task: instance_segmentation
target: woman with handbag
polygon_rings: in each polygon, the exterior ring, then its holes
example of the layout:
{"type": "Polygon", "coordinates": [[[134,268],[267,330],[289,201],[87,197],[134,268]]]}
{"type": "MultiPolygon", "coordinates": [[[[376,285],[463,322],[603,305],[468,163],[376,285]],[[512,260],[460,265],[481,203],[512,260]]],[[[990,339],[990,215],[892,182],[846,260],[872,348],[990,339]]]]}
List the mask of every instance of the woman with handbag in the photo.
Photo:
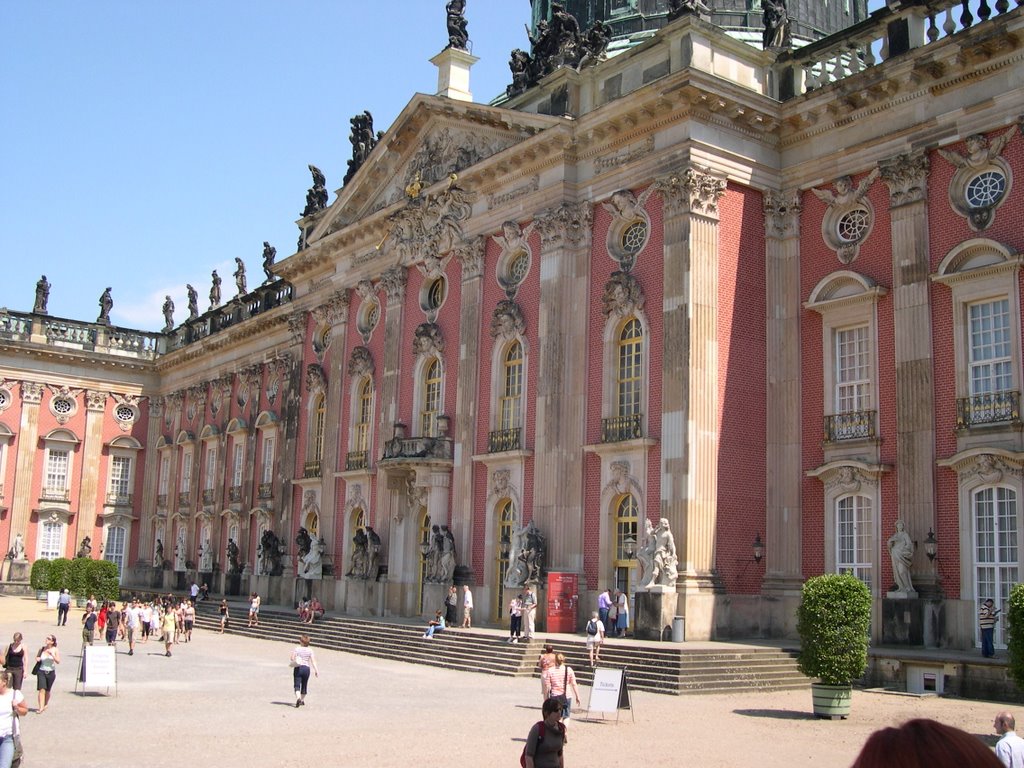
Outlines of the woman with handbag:
{"type": "Polygon", "coordinates": [[[569,696],[569,689],[571,688],[576,705],[580,704],[579,692],[575,675],[571,667],[565,664],[565,655],[559,652],[556,656],[556,662],[554,666],[547,669],[542,676],[542,683],[544,687],[544,699],[553,698],[560,700],[562,707],[562,716],[564,720],[569,720],[571,712],[571,700],[569,696]]]}
{"type": "Polygon", "coordinates": [[[38,701],[37,714],[43,713],[49,704],[52,689],[55,679],[55,665],[60,663],[60,657],[55,636],[49,634],[44,641],[44,645],[37,655],[33,672],[36,676],[38,701]]]}
{"type": "Polygon", "coordinates": [[[293,679],[296,698],[295,707],[304,706],[308,682],[311,668],[315,676],[319,676],[318,669],[313,651],[309,646],[310,640],[306,634],[299,637],[299,645],[293,649],[290,659],[290,665],[293,669],[293,679]]]}
{"type": "Polygon", "coordinates": [[[8,674],[3,672],[0,676],[0,768],[10,768],[15,754],[15,741],[17,737],[17,725],[16,718],[27,714],[28,709],[21,691],[10,687],[8,674]]]}
{"type": "Polygon", "coordinates": [[[2,661],[2,665],[11,676],[10,687],[16,690],[21,690],[24,673],[24,662],[25,652],[22,633],[16,631],[13,636],[13,641],[7,648],[2,661]]]}

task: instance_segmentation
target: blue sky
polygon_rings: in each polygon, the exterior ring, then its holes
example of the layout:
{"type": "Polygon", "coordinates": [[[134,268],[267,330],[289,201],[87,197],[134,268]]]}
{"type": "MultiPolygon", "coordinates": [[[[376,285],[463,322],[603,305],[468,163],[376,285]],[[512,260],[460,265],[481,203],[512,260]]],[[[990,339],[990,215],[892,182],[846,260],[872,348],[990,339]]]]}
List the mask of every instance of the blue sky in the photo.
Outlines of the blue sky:
{"type": "MultiPolygon", "coordinates": [[[[112,286],[114,324],[156,330],[164,324],[160,309],[165,293],[175,298],[178,322],[186,315],[185,284],[193,283],[204,302],[214,267],[228,286],[236,255],[246,262],[251,286],[261,281],[262,242],[267,239],[283,257],[294,251],[299,217],[311,179],[306,164],[322,168],[333,200],[351,155],[349,118],[368,109],[378,130],[386,130],[415,92],[436,93],[437,69],[428,61],[446,45],[445,0],[288,0],[92,0],[0,1],[0,182],[0,307],[29,312],[39,274],[45,273],[52,284],[49,314],[92,321],[98,313],[98,298],[105,287],[112,286]]],[[[509,82],[508,56],[513,47],[529,48],[524,29],[530,14],[528,0],[469,0],[466,7],[473,53],[481,59],[472,70],[471,88],[477,101],[490,101],[509,82]]]]}

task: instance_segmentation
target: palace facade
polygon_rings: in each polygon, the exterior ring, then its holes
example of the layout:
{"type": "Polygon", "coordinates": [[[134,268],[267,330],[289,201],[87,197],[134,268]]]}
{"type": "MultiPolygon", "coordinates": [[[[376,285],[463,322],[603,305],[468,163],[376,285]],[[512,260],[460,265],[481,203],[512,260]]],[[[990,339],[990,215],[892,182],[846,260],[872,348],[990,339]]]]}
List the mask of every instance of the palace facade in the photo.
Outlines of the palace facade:
{"type": "Polygon", "coordinates": [[[31,313],[0,310],[0,544],[23,534],[29,559],[73,555],[90,536],[93,555],[118,562],[125,586],[171,588],[197,577],[217,589],[287,602],[311,588],[328,608],[357,614],[416,616],[433,609],[437,584],[470,583],[485,619],[502,622],[516,535],[531,520],[547,542],[544,569],[578,578],[577,617],[584,621],[605,586],[637,592],[636,557],[648,521],[667,520],[675,536],[679,579],[659,598],[685,619],[687,638],[790,636],[803,579],[822,572],[853,571],[875,595],[875,640],[965,648],[976,645],[976,606],[987,596],[1003,602],[1020,577],[1024,464],[1020,410],[1022,379],[1021,251],[1024,247],[1024,141],[1019,122],[1024,110],[1024,17],[1016,3],[894,2],[851,28],[790,52],[761,51],[691,14],[597,66],[558,69],[524,92],[487,106],[469,98],[470,55],[450,49],[438,57],[439,95],[414,97],[331,204],[299,219],[300,248],[275,266],[275,278],[161,335],[31,313]],[[889,546],[899,520],[911,538],[913,590],[896,589],[889,546]],[[437,535],[457,567],[442,576],[431,560],[437,535]],[[300,527],[313,539],[308,555],[297,557],[300,527]]]}

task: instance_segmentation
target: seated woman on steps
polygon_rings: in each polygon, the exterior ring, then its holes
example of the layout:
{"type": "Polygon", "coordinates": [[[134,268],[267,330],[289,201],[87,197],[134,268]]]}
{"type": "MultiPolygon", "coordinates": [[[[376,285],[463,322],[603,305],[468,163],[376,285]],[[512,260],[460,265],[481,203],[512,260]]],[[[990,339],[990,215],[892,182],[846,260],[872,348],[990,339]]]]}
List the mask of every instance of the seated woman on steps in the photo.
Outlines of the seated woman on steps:
{"type": "Polygon", "coordinates": [[[427,628],[423,636],[425,638],[433,639],[434,634],[444,630],[446,626],[444,617],[441,610],[437,610],[434,618],[429,621],[427,628]]]}

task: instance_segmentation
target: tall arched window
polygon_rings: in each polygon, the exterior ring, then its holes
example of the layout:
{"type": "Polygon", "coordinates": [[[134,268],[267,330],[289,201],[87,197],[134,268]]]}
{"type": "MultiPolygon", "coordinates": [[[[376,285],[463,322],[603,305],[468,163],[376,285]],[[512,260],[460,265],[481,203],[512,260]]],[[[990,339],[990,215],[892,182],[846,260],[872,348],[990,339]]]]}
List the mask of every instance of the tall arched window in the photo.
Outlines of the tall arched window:
{"type": "Polygon", "coordinates": [[[423,407],[421,412],[420,435],[426,437],[436,437],[437,417],[440,413],[441,401],[442,378],[440,361],[435,358],[430,361],[424,371],[423,407]]]}
{"type": "Polygon", "coordinates": [[[1003,618],[1011,590],[1019,581],[1020,567],[1018,528],[1017,493],[1011,487],[983,487],[973,494],[975,549],[976,598],[978,610],[986,599],[993,599],[997,608],[1004,609],[996,628],[995,642],[1000,645],[1005,644],[1005,622],[1003,618]]]}
{"type": "Polygon", "coordinates": [[[634,556],[636,551],[638,516],[638,505],[635,498],[632,494],[626,494],[619,499],[615,507],[614,516],[615,542],[614,559],[615,587],[629,595],[631,586],[630,577],[633,569],[637,563],[634,556]],[[630,545],[626,540],[632,541],[630,545]]]}
{"type": "Polygon", "coordinates": [[[618,338],[618,359],[616,383],[616,400],[617,416],[622,417],[635,416],[641,414],[643,332],[641,324],[637,318],[630,318],[623,326],[618,338]]]}
{"type": "Polygon", "coordinates": [[[369,448],[369,437],[372,418],[372,404],[373,392],[371,379],[367,376],[358,389],[357,416],[352,450],[356,452],[367,452],[369,448]]]}
{"type": "Polygon", "coordinates": [[[504,356],[503,385],[499,406],[499,430],[511,430],[521,428],[521,408],[523,381],[523,352],[521,343],[517,340],[510,344],[504,356]]]}
{"type": "Polygon", "coordinates": [[[365,513],[363,509],[357,506],[352,512],[351,529],[352,534],[355,535],[356,533],[365,529],[365,513]]]}
{"type": "Polygon", "coordinates": [[[841,573],[851,573],[872,589],[872,555],[874,547],[874,517],[871,498],[861,495],[852,495],[839,498],[836,502],[836,572],[841,573]]]}
{"type": "Polygon", "coordinates": [[[496,549],[496,561],[495,600],[493,608],[493,614],[494,620],[500,622],[504,621],[505,589],[504,584],[510,564],[508,551],[503,551],[503,542],[510,542],[515,524],[514,511],[511,499],[506,498],[497,504],[497,531],[498,539],[496,549]]]}

